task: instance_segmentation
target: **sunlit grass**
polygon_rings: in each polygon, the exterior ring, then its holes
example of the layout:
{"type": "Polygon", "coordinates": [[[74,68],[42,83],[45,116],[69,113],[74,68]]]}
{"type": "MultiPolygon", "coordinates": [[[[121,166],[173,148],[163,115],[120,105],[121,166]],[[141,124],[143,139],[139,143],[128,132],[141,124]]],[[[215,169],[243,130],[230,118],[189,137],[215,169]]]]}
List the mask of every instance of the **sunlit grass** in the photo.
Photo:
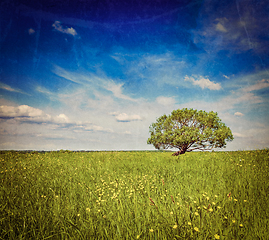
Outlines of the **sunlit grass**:
{"type": "Polygon", "coordinates": [[[196,153],[190,153],[172,158],[171,153],[159,152],[99,152],[85,153],[61,152],[39,153],[1,152],[0,166],[1,182],[0,199],[1,203],[0,220],[0,239],[159,239],[266,239],[269,233],[268,200],[269,181],[268,166],[268,150],[255,151],[196,153]]]}

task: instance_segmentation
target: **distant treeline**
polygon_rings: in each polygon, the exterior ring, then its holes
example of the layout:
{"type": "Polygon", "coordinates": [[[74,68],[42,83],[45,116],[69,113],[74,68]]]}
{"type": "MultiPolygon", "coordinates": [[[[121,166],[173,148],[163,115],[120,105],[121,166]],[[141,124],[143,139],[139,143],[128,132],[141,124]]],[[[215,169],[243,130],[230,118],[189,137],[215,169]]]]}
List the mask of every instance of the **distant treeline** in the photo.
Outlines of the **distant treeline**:
{"type": "Polygon", "coordinates": [[[45,150],[1,150],[0,153],[1,154],[8,152],[29,153],[35,154],[40,153],[48,153],[52,152],[67,153],[84,152],[119,152],[173,152],[169,150],[51,150],[53,151],[45,150]]]}

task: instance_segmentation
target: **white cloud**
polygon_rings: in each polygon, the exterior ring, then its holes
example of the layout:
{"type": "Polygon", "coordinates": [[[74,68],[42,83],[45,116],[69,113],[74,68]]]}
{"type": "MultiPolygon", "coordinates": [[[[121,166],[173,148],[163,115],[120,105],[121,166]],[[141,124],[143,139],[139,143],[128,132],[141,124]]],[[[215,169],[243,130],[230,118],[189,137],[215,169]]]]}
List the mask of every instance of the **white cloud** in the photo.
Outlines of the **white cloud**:
{"type": "Polygon", "coordinates": [[[157,103],[165,106],[168,105],[173,105],[175,104],[175,100],[174,97],[167,97],[161,96],[156,98],[157,103]]]}
{"type": "Polygon", "coordinates": [[[31,35],[35,33],[35,30],[32,28],[28,29],[29,36],[30,35],[31,35]]]}
{"type": "Polygon", "coordinates": [[[240,116],[238,117],[244,116],[244,114],[240,112],[235,112],[234,115],[236,116],[240,116]]]}
{"type": "Polygon", "coordinates": [[[76,150],[83,149],[90,149],[95,150],[105,148],[109,149],[118,145],[115,141],[114,145],[112,142],[115,136],[121,135],[117,141],[118,142],[126,136],[130,136],[130,134],[123,132],[129,130],[131,122],[128,127],[120,126],[121,124],[115,121],[115,118],[99,111],[98,109],[87,111],[79,109],[70,109],[69,107],[63,108],[62,106],[62,111],[46,108],[46,110],[37,109],[26,105],[18,106],[11,106],[5,105],[0,107],[0,137],[0,149],[32,149],[43,150],[47,144],[53,144],[55,147],[46,147],[47,150],[58,149],[72,149],[76,150]],[[11,146],[6,146],[4,142],[12,142],[11,146]],[[23,142],[23,146],[19,145],[23,142]]]}
{"type": "Polygon", "coordinates": [[[230,77],[226,75],[223,75],[223,77],[227,78],[225,79],[230,79],[230,77]]]}
{"type": "MultiPolygon", "coordinates": [[[[50,129],[66,129],[73,130],[77,132],[91,131],[114,132],[109,128],[105,128],[101,126],[96,125],[90,122],[78,122],[70,121],[66,115],[62,113],[54,117],[49,114],[47,114],[43,111],[39,109],[34,108],[27,105],[21,105],[17,107],[9,106],[0,106],[0,119],[7,120],[5,121],[11,120],[15,120],[17,124],[29,123],[32,124],[39,124],[48,125],[50,129]]],[[[135,118],[135,115],[130,117],[135,118]]]]}
{"type": "Polygon", "coordinates": [[[192,82],[193,85],[197,85],[201,87],[202,89],[207,88],[211,90],[219,90],[221,89],[221,85],[219,83],[215,83],[206,78],[205,78],[201,76],[200,76],[198,80],[195,80],[194,77],[191,77],[185,76],[184,80],[187,81],[192,82]]]}
{"type": "Polygon", "coordinates": [[[115,113],[111,113],[111,115],[115,116],[116,120],[119,122],[127,122],[136,121],[140,121],[142,120],[141,116],[137,115],[138,114],[129,115],[125,113],[119,113],[113,112],[115,113]]]}
{"type": "Polygon", "coordinates": [[[71,27],[72,28],[63,28],[60,21],[55,21],[52,25],[54,28],[56,30],[63,33],[69,34],[75,36],[77,35],[77,33],[75,29],[71,27]]]}
{"type": "Polygon", "coordinates": [[[246,138],[247,136],[243,134],[235,132],[233,132],[233,136],[239,138],[246,138]]]}
{"type": "Polygon", "coordinates": [[[227,32],[227,30],[221,23],[217,23],[216,26],[216,30],[223,32],[227,32]]]}
{"type": "Polygon", "coordinates": [[[83,124],[80,126],[84,132],[84,130],[88,131],[103,132],[113,133],[114,132],[113,130],[109,128],[105,128],[101,126],[96,125],[89,123],[91,124],[85,124],[85,127],[83,124]]]}
{"type": "Polygon", "coordinates": [[[65,114],[61,114],[59,115],[55,118],[55,122],[58,123],[70,123],[69,119],[65,114]]]}
{"type": "Polygon", "coordinates": [[[42,110],[31,107],[27,105],[22,105],[17,107],[9,106],[0,106],[0,117],[3,118],[15,118],[23,120],[42,121],[46,121],[51,120],[51,116],[47,114],[45,114],[42,110]]]}
{"type": "Polygon", "coordinates": [[[67,34],[73,35],[73,36],[77,35],[77,33],[74,28],[70,27],[72,28],[68,28],[65,30],[67,34]]]}

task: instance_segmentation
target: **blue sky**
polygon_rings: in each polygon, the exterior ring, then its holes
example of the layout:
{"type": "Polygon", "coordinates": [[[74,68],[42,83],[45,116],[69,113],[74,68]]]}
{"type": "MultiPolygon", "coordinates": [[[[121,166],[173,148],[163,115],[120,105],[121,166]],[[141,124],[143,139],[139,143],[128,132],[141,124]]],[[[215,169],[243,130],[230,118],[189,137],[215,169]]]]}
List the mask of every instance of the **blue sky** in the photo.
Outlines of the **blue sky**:
{"type": "Polygon", "coordinates": [[[269,3],[264,0],[227,0],[223,1],[203,0],[182,1],[176,0],[134,1],[94,0],[45,1],[7,0],[1,2],[0,83],[0,149],[12,149],[55,150],[59,149],[82,150],[150,150],[154,148],[146,143],[149,136],[149,125],[163,114],[169,114],[173,109],[186,108],[217,112],[224,123],[231,128],[235,138],[233,142],[227,144],[227,150],[239,150],[263,148],[269,147],[269,94],[269,3]]]}

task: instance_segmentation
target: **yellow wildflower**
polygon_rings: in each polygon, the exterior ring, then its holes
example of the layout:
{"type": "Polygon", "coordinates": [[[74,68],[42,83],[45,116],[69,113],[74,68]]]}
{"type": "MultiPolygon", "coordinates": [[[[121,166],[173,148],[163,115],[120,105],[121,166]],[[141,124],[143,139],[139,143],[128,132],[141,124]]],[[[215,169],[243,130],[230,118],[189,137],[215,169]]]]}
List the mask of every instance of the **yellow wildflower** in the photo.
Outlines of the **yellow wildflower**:
{"type": "Polygon", "coordinates": [[[234,223],[237,221],[233,220],[231,221],[234,223]]]}
{"type": "Polygon", "coordinates": [[[197,212],[195,212],[194,215],[198,216],[200,214],[197,212]]]}
{"type": "Polygon", "coordinates": [[[213,212],[213,209],[211,208],[208,210],[211,212],[213,212]]]}
{"type": "Polygon", "coordinates": [[[243,224],[239,224],[240,227],[243,227],[243,224]]]}
{"type": "Polygon", "coordinates": [[[174,225],[173,228],[175,229],[179,226],[176,225],[174,225]]]}
{"type": "Polygon", "coordinates": [[[196,227],[194,227],[194,230],[198,232],[199,232],[199,229],[196,227]]]}
{"type": "Polygon", "coordinates": [[[214,235],[215,239],[220,239],[220,236],[217,234],[214,235]]]}
{"type": "Polygon", "coordinates": [[[151,229],[148,231],[152,232],[155,230],[151,229]]]}
{"type": "Polygon", "coordinates": [[[191,225],[191,222],[188,222],[188,225],[191,225]]]}
{"type": "Polygon", "coordinates": [[[137,239],[139,239],[140,235],[137,235],[137,239]]]}

